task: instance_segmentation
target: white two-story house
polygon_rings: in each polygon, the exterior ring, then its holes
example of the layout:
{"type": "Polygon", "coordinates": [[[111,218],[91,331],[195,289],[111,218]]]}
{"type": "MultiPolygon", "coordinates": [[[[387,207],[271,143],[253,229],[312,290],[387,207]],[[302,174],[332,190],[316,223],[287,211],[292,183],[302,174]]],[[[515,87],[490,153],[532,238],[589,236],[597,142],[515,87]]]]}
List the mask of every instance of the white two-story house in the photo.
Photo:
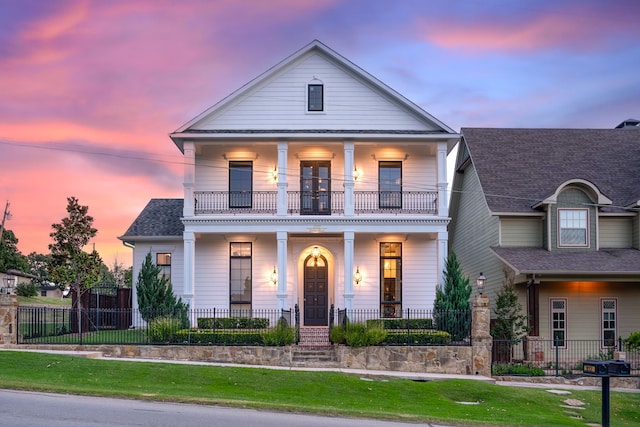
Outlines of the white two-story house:
{"type": "Polygon", "coordinates": [[[298,305],[301,326],[328,326],[330,307],[375,310],[383,317],[399,317],[408,309],[432,309],[437,286],[442,276],[448,249],[447,156],[459,139],[459,134],[398,93],[322,43],[313,41],[169,135],[184,157],[184,199],[152,199],[120,239],[132,246],[134,283],[146,254],[151,252],[154,261],[170,275],[175,292],[194,309],[218,308],[239,314],[258,309],[288,309],[298,305]]]}

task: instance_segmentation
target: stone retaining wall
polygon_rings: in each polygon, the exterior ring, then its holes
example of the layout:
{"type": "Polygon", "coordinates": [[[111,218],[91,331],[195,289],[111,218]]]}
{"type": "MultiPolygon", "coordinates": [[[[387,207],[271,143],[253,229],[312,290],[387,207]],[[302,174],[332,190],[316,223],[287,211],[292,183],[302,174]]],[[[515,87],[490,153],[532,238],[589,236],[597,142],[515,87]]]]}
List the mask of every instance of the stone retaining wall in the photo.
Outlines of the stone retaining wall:
{"type": "MultiPolygon", "coordinates": [[[[102,345],[21,345],[13,347],[17,349],[33,349],[61,351],[79,351],[100,352],[104,357],[133,358],[255,365],[288,367],[297,366],[292,361],[292,356],[298,346],[269,347],[253,346],[206,346],[102,345]]],[[[370,370],[386,370],[390,371],[472,375],[472,347],[443,346],[439,347],[405,347],[387,346],[354,348],[337,344],[332,349],[335,353],[337,362],[329,367],[370,370]]]]}

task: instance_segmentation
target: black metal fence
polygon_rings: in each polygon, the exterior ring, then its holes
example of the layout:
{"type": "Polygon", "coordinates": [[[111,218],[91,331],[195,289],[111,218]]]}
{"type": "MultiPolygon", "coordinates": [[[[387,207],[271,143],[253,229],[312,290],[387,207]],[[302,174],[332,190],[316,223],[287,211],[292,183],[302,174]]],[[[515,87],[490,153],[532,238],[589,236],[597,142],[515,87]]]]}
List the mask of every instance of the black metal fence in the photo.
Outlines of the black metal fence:
{"type": "Polygon", "coordinates": [[[171,314],[131,309],[112,309],[92,308],[86,309],[19,306],[17,312],[17,344],[182,344],[255,345],[281,345],[297,341],[297,329],[292,322],[292,310],[237,310],[221,309],[193,310],[171,314]]]}
{"type": "Polygon", "coordinates": [[[363,324],[367,326],[380,326],[387,334],[382,344],[393,345],[471,345],[471,322],[472,318],[471,309],[463,310],[438,311],[422,309],[406,309],[396,312],[394,317],[386,316],[384,310],[350,309],[341,309],[335,310],[332,306],[330,316],[330,327],[345,326],[349,323],[356,324],[363,324]]]}
{"type": "Polygon", "coordinates": [[[524,376],[529,372],[528,368],[538,368],[538,372],[545,375],[566,376],[583,374],[583,361],[588,360],[613,360],[615,351],[624,351],[626,355],[626,361],[630,363],[631,375],[640,375],[640,349],[632,349],[625,347],[624,342],[620,338],[612,345],[601,340],[565,340],[561,342],[555,342],[551,339],[526,339],[515,341],[501,340],[494,340],[492,360],[494,374],[499,374],[505,372],[518,372],[510,368],[521,366],[525,368],[521,371],[524,376]]]}

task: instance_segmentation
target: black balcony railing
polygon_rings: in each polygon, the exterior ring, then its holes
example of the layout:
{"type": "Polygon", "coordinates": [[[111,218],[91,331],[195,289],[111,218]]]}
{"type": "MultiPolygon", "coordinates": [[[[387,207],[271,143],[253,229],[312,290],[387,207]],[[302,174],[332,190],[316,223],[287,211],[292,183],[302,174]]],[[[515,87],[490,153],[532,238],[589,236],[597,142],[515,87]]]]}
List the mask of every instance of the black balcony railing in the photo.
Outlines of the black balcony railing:
{"type": "MultiPolygon", "coordinates": [[[[194,209],[196,215],[224,214],[259,214],[272,215],[277,212],[277,205],[278,193],[273,191],[234,192],[221,191],[195,191],[194,196],[194,209]]],[[[412,191],[398,192],[354,191],[354,214],[427,214],[434,215],[438,213],[437,200],[437,192],[418,192],[412,191]]],[[[345,191],[317,192],[287,191],[286,209],[288,214],[305,215],[343,215],[345,210],[345,191]]]]}

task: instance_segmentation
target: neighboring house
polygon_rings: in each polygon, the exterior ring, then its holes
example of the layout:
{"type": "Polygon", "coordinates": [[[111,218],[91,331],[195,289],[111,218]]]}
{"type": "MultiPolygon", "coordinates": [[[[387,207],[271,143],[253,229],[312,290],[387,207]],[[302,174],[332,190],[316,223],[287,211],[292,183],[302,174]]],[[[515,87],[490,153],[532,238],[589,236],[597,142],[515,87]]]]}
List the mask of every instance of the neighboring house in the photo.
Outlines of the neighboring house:
{"type": "Polygon", "coordinates": [[[319,41],[313,41],[169,135],[184,156],[184,199],[152,199],[120,240],[133,247],[133,283],[148,252],[170,278],[176,293],[194,309],[222,308],[233,314],[244,315],[252,310],[300,308],[300,322],[303,326],[328,325],[329,308],[366,309],[391,317],[400,316],[407,309],[431,309],[447,258],[449,222],[446,159],[459,139],[459,134],[319,41]]]}
{"type": "Polygon", "coordinates": [[[529,316],[531,335],[551,339],[558,337],[562,346],[566,345],[565,340],[600,339],[604,347],[620,336],[625,337],[640,326],[640,225],[639,221],[640,201],[640,129],[630,119],[629,125],[614,129],[495,129],[463,128],[452,187],[450,237],[450,249],[455,252],[466,274],[474,279],[481,271],[487,278],[486,292],[493,301],[509,275],[529,316]]]}

